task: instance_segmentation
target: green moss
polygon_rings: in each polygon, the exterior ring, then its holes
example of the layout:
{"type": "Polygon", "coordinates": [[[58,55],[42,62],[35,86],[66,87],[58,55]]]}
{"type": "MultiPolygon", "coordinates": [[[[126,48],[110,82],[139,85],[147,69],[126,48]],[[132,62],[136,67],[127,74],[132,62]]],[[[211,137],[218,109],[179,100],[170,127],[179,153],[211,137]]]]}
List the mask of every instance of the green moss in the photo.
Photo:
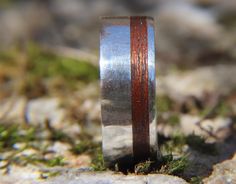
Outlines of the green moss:
{"type": "Polygon", "coordinates": [[[204,138],[200,136],[193,134],[186,136],[182,134],[174,134],[169,140],[165,141],[165,143],[161,145],[161,152],[169,154],[175,152],[179,153],[183,153],[183,147],[184,145],[188,145],[191,148],[201,153],[205,154],[214,155],[218,154],[218,152],[215,144],[207,143],[206,143],[204,138]]]}
{"type": "Polygon", "coordinates": [[[137,174],[147,174],[151,172],[152,168],[152,166],[153,162],[149,160],[147,161],[136,164],[134,168],[134,172],[137,174]]]}
{"type": "Polygon", "coordinates": [[[93,142],[94,141],[88,140],[83,140],[79,143],[74,145],[73,146],[71,150],[74,154],[83,154],[83,153],[91,155],[92,161],[91,167],[92,167],[94,171],[102,171],[106,170],[106,166],[105,168],[104,164],[102,151],[101,144],[93,142]]]}
{"type": "Polygon", "coordinates": [[[72,151],[72,152],[76,154],[89,153],[87,154],[93,153],[96,148],[97,148],[97,144],[93,143],[95,142],[90,141],[86,140],[88,141],[82,141],[79,143],[73,146],[72,151]]]}
{"type": "Polygon", "coordinates": [[[161,146],[161,151],[164,153],[170,154],[174,152],[182,153],[183,151],[183,147],[186,143],[186,137],[182,134],[177,133],[172,136],[171,136],[170,140],[164,141],[166,142],[162,145],[161,146]]]}
{"type": "Polygon", "coordinates": [[[200,110],[200,114],[203,118],[204,117],[210,113],[210,116],[213,117],[228,117],[232,115],[232,108],[227,101],[221,101],[216,107],[215,109],[209,108],[210,107],[205,107],[201,112],[200,110]]]}
{"type": "Polygon", "coordinates": [[[0,3],[0,8],[6,8],[10,6],[14,3],[19,1],[21,0],[1,0],[0,3]]]}
{"type": "Polygon", "coordinates": [[[0,151],[5,151],[11,149],[15,149],[14,146],[14,144],[19,143],[27,143],[36,139],[35,135],[36,129],[33,127],[28,127],[24,129],[18,125],[12,124],[14,125],[8,125],[0,124],[0,151]]]}
{"type": "Polygon", "coordinates": [[[11,157],[9,157],[7,161],[11,163],[11,164],[15,164],[23,166],[30,164],[37,165],[39,165],[40,164],[48,167],[63,166],[67,164],[64,162],[64,158],[62,156],[58,156],[48,159],[44,157],[44,156],[39,153],[38,154],[24,155],[19,155],[21,156],[14,155],[11,157]]]}
{"type": "MultiPolygon", "coordinates": [[[[2,71],[6,71],[2,74],[13,80],[18,80],[17,85],[15,90],[22,94],[32,98],[38,97],[43,95],[47,95],[51,92],[56,92],[60,91],[64,92],[67,90],[75,90],[84,85],[90,82],[97,80],[99,75],[98,68],[86,61],[62,56],[46,51],[34,44],[30,43],[25,45],[25,49],[19,48],[14,48],[7,51],[0,51],[0,66],[2,71]],[[18,78],[15,76],[19,76],[18,78]]],[[[1,80],[1,72],[0,74],[0,82],[1,80]]]]}
{"type": "Polygon", "coordinates": [[[170,155],[167,155],[163,157],[163,161],[162,161],[163,163],[159,171],[157,172],[160,173],[165,174],[180,175],[182,174],[188,165],[188,161],[187,156],[183,156],[177,159],[174,159],[172,154],[168,154],[170,155]]]}
{"type": "Polygon", "coordinates": [[[47,166],[52,167],[57,166],[61,166],[65,165],[64,158],[62,156],[58,156],[51,159],[45,160],[44,161],[44,162],[47,166]]]}
{"type": "Polygon", "coordinates": [[[169,111],[172,107],[173,103],[169,97],[167,96],[158,96],[157,99],[157,108],[159,112],[164,112],[169,111]]]}
{"type": "Polygon", "coordinates": [[[57,171],[48,171],[46,172],[42,172],[40,175],[40,179],[46,179],[57,176],[61,174],[61,172],[57,171]]]}
{"type": "Polygon", "coordinates": [[[87,82],[89,81],[98,79],[98,69],[87,62],[83,61],[81,61],[69,58],[61,57],[51,53],[47,53],[36,46],[31,44],[28,48],[28,64],[27,69],[28,67],[29,74],[37,76],[43,78],[59,76],[62,77],[67,80],[81,80],[87,82]]]}
{"type": "Polygon", "coordinates": [[[201,137],[193,134],[192,134],[186,137],[186,143],[193,149],[204,154],[214,155],[218,154],[218,152],[215,144],[206,143],[204,139],[204,138],[201,137]]]}
{"type": "MultiPolygon", "coordinates": [[[[4,157],[3,160],[7,163],[0,169],[6,169],[9,165],[14,164],[24,166],[28,164],[39,165],[37,164],[42,164],[48,167],[61,166],[65,165],[64,158],[61,156],[57,156],[49,159],[44,157],[45,152],[44,148],[40,149],[39,147],[35,147],[35,144],[40,145],[42,140],[41,134],[40,133],[46,130],[39,127],[29,126],[24,125],[20,124],[14,124],[10,125],[0,124],[0,152],[3,153],[7,153],[8,156],[4,157]],[[29,148],[29,149],[33,149],[38,152],[37,153],[29,155],[25,155],[20,153],[29,148]],[[22,147],[17,147],[16,145],[20,143],[22,143],[22,147]]],[[[47,137],[45,137],[46,141],[47,137]]]]}
{"type": "Polygon", "coordinates": [[[91,167],[96,171],[103,171],[107,169],[104,165],[103,156],[102,152],[101,143],[97,143],[92,140],[93,137],[84,130],[82,129],[81,133],[79,136],[79,138],[80,142],[76,144],[72,144],[72,148],[71,151],[75,154],[87,154],[91,156],[92,160],[91,167]]]}
{"type": "Polygon", "coordinates": [[[231,108],[226,102],[222,101],[219,105],[216,110],[216,114],[219,116],[226,117],[230,115],[232,111],[231,108]]]}
{"type": "Polygon", "coordinates": [[[104,163],[102,151],[101,146],[100,146],[96,148],[93,156],[92,163],[92,167],[94,171],[104,171],[108,169],[104,166],[104,163]]]}
{"type": "Polygon", "coordinates": [[[152,173],[165,174],[176,175],[181,176],[189,164],[187,157],[188,156],[183,156],[179,158],[174,159],[172,154],[169,154],[161,157],[163,158],[157,162],[149,161],[142,162],[135,165],[135,169],[134,170],[136,174],[147,174],[152,173]]]}
{"type": "Polygon", "coordinates": [[[178,114],[174,114],[170,115],[170,117],[168,119],[168,124],[170,124],[172,126],[176,126],[180,124],[180,119],[178,114]]]}
{"type": "Polygon", "coordinates": [[[5,51],[1,51],[0,54],[0,65],[13,65],[17,63],[15,62],[17,58],[17,53],[16,51],[12,49],[12,50],[5,51]]]}

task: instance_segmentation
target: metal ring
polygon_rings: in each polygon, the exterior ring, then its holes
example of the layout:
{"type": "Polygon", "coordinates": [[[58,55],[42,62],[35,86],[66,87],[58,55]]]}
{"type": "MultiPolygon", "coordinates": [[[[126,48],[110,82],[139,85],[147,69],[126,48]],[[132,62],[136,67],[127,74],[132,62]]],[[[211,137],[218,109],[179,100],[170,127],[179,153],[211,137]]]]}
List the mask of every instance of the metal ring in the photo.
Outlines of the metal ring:
{"type": "Polygon", "coordinates": [[[105,164],[109,167],[113,166],[117,163],[130,164],[134,164],[141,161],[157,158],[157,141],[155,103],[155,41],[153,19],[149,17],[131,16],[133,17],[104,17],[102,20],[102,28],[100,38],[100,72],[102,125],[103,145],[103,152],[105,164]]]}

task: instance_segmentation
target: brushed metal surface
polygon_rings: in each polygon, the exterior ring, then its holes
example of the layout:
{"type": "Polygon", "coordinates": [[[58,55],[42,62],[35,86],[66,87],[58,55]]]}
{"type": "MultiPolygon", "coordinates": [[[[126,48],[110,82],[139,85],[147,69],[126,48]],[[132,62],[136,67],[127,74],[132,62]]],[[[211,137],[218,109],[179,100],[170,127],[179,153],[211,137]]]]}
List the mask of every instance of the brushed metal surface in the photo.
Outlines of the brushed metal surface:
{"type": "MultiPolygon", "coordinates": [[[[131,40],[130,17],[106,17],[102,19],[102,28],[100,38],[100,69],[101,101],[102,124],[103,146],[103,152],[105,164],[108,166],[114,166],[116,162],[133,163],[133,135],[132,124],[133,126],[132,117],[132,95],[131,72],[131,40]]],[[[149,132],[149,137],[150,151],[153,157],[156,157],[157,145],[157,140],[155,112],[155,47],[154,28],[152,19],[147,18],[147,24],[148,70],[148,98],[149,132]]]]}

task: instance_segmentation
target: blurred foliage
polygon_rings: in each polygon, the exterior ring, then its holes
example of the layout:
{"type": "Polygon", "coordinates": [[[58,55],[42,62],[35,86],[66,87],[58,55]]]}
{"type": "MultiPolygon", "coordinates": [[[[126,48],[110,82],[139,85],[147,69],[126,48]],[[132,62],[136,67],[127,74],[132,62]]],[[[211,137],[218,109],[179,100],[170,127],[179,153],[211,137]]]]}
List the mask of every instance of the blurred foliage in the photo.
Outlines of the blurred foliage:
{"type": "Polygon", "coordinates": [[[24,129],[20,127],[21,126],[15,124],[11,125],[0,124],[0,152],[6,151],[11,149],[15,149],[14,146],[17,143],[27,143],[36,139],[35,135],[36,131],[34,127],[25,127],[24,129]]]}
{"type": "Polygon", "coordinates": [[[179,125],[180,121],[180,119],[179,115],[175,113],[174,115],[174,113],[172,114],[168,117],[168,121],[167,119],[169,125],[174,126],[175,126],[179,125]]]}
{"type": "Polygon", "coordinates": [[[30,164],[37,165],[43,165],[48,167],[61,166],[66,164],[62,156],[54,156],[50,158],[45,157],[46,151],[45,153],[46,147],[41,145],[42,142],[47,140],[48,137],[42,137],[41,132],[44,131],[42,127],[28,126],[30,125],[14,124],[10,125],[2,123],[0,126],[0,156],[1,160],[5,163],[1,165],[0,169],[7,169],[7,167],[13,164],[23,166],[30,164]],[[35,150],[30,154],[24,154],[24,150],[35,150]]]}
{"type": "Polygon", "coordinates": [[[183,151],[183,147],[186,143],[186,138],[183,134],[177,133],[173,135],[170,138],[164,142],[164,144],[162,144],[160,148],[162,152],[162,153],[167,154],[172,154],[173,152],[178,153],[182,153],[183,151]]]}
{"type": "Polygon", "coordinates": [[[31,98],[58,92],[62,91],[63,92],[68,91],[75,90],[87,83],[98,79],[98,68],[85,61],[59,56],[53,53],[44,50],[34,44],[30,43],[24,48],[15,48],[5,51],[0,52],[0,65],[1,69],[0,74],[0,83],[6,83],[17,79],[19,81],[15,82],[15,86],[16,85],[14,90],[31,98]]]}
{"type": "Polygon", "coordinates": [[[22,2],[25,0],[1,0],[0,3],[0,8],[5,8],[15,3],[22,2]]]}
{"type": "Polygon", "coordinates": [[[167,174],[178,175],[178,176],[182,174],[188,165],[188,161],[187,156],[183,156],[179,158],[175,159],[174,159],[172,154],[171,154],[164,156],[162,159],[164,164],[163,164],[158,172],[159,173],[163,174],[167,174]]]}
{"type": "Polygon", "coordinates": [[[229,117],[232,113],[232,108],[226,101],[222,101],[218,106],[216,109],[216,114],[219,116],[225,117],[229,117]]]}
{"type": "Polygon", "coordinates": [[[101,146],[100,146],[96,148],[94,154],[92,161],[92,167],[94,171],[104,171],[108,169],[105,167],[103,157],[102,150],[101,146]]]}
{"type": "Polygon", "coordinates": [[[184,135],[179,133],[175,133],[177,134],[172,135],[170,139],[166,141],[165,142],[162,146],[161,144],[161,151],[164,153],[170,154],[174,152],[177,153],[183,154],[183,147],[186,145],[190,147],[192,149],[204,154],[213,155],[217,155],[218,151],[215,144],[211,143],[206,143],[204,138],[198,135],[192,134],[191,134],[187,136],[184,135]]]}
{"type": "Polygon", "coordinates": [[[157,107],[159,112],[164,112],[169,111],[172,107],[173,103],[169,97],[164,95],[162,96],[158,96],[157,99],[157,107]]]}
{"type": "Polygon", "coordinates": [[[11,162],[11,164],[24,165],[32,164],[33,165],[41,165],[49,167],[62,166],[66,165],[65,161],[64,163],[64,158],[61,156],[55,156],[52,158],[46,158],[42,155],[38,154],[32,154],[28,155],[19,155],[21,156],[16,155],[9,159],[7,160],[11,162]]]}
{"type": "Polygon", "coordinates": [[[58,76],[62,77],[67,80],[81,80],[87,82],[91,81],[92,80],[98,79],[98,69],[85,61],[79,61],[74,59],[62,57],[58,56],[54,54],[45,52],[41,50],[40,49],[40,48],[32,44],[31,43],[27,49],[28,62],[27,63],[27,71],[29,71],[29,75],[31,75],[31,77],[35,76],[43,78],[53,77],[58,76]]]}
{"type": "Polygon", "coordinates": [[[94,152],[94,148],[95,150],[97,146],[98,145],[93,142],[88,140],[83,140],[85,141],[82,141],[79,143],[73,146],[72,151],[72,152],[76,154],[80,154],[85,153],[90,154],[94,152]]]}
{"type": "Polygon", "coordinates": [[[153,162],[154,161],[147,160],[147,161],[139,163],[135,165],[134,172],[137,174],[147,174],[151,172],[152,168],[151,169],[153,162]]]}
{"type": "Polygon", "coordinates": [[[165,174],[169,174],[174,175],[181,176],[189,164],[189,162],[187,156],[185,155],[178,158],[174,158],[173,154],[168,154],[161,157],[161,158],[158,162],[149,160],[142,162],[138,163],[134,166],[134,170],[135,174],[147,174],[152,173],[165,174]]]}

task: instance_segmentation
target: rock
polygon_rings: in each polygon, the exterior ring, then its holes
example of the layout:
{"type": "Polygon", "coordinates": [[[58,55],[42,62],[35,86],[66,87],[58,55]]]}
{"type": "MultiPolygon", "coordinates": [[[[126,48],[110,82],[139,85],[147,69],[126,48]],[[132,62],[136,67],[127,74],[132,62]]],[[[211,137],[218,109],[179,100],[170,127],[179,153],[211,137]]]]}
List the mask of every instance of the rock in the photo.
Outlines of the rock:
{"type": "Polygon", "coordinates": [[[231,135],[232,132],[231,127],[233,123],[231,119],[229,118],[225,118],[219,117],[212,119],[208,119],[201,121],[201,127],[205,129],[203,131],[198,124],[202,117],[190,115],[180,115],[180,125],[174,127],[170,125],[166,124],[158,124],[157,127],[158,132],[165,136],[165,137],[169,137],[177,132],[183,133],[185,136],[193,134],[205,137],[208,142],[215,142],[217,138],[217,140],[223,140],[227,138],[231,135]],[[208,131],[215,136],[214,138],[210,136],[207,132],[208,131]]]}
{"type": "Polygon", "coordinates": [[[169,137],[174,134],[175,130],[176,131],[178,132],[180,128],[179,129],[179,125],[178,127],[174,127],[170,125],[164,123],[161,123],[157,124],[157,132],[165,137],[169,137]]]}
{"type": "Polygon", "coordinates": [[[67,134],[71,136],[75,136],[75,138],[79,132],[80,134],[81,128],[76,122],[70,122],[68,116],[68,110],[64,108],[61,105],[61,101],[62,103],[63,99],[55,98],[39,98],[37,99],[32,99],[32,100],[28,102],[25,112],[26,122],[30,124],[37,125],[39,124],[44,125],[44,124],[47,120],[53,128],[62,131],[67,134]]]}
{"type": "Polygon", "coordinates": [[[206,52],[206,50],[216,47],[215,41],[217,43],[222,34],[222,30],[221,26],[217,23],[215,15],[210,11],[196,6],[188,1],[181,1],[168,1],[159,6],[158,11],[156,16],[158,35],[157,40],[159,57],[161,61],[160,63],[164,62],[165,66],[168,62],[172,65],[174,61],[185,65],[189,65],[193,62],[198,60],[199,55],[206,52]]]}
{"type": "Polygon", "coordinates": [[[160,76],[157,81],[157,86],[158,88],[157,93],[162,94],[167,94],[172,98],[177,101],[183,101],[186,97],[193,96],[198,98],[202,98],[206,93],[212,94],[213,93],[222,95],[226,95],[235,89],[236,83],[236,79],[233,77],[236,72],[236,65],[215,65],[217,66],[205,67],[201,67],[194,70],[180,73],[174,73],[164,76],[160,76]]]}
{"type": "Polygon", "coordinates": [[[55,127],[60,126],[64,123],[65,117],[65,110],[63,110],[60,106],[60,100],[56,98],[41,98],[37,99],[34,99],[30,101],[29,102],[27,105],[25,115],[28,123],[33,124],[42,124],[46,122],[47,121],[49,121],[51,125],[55,127]]]}
{"type": "Polygon", "coordinates": [[[132,174],[126,175],[110,172],[96,172],[88,171],[88,169],[74,169],[51,169],[46,172],[62,172],[62,174],[45,180],[39,179],[40,176],[39,173],[34,174],[33,170],[25,169],[19,170],[18,167],[15,174],[10,177],[7,175],[1,175],[1,184],[58,184],[64,183],[73,184],[92,184],[97,183],[106,184],[121,184],[125,183],[130,184],[154,184],[158,183],[163,184],[188,184],[184,179],[174,176],[161,174],[137,175],[132,174]]]}
{"type": "Polygon", "coordinates": [[[99,121],[100,120],[101,108],[100,110],[101,106],[100,101],[96,100],[98,101],[87,99],[81,106],[81,113],[86,114],[87,114],[87,118],[90,120],[95,120],[99,121]]]}
{"type": "Polygon", "coordinates": [[[96,82],[88,84],[85,86],[84,86],[74,93],[72,98],[68,98],[68,100],[67,100],[71,108],[75,111],[82,116],[86,115],[90,119],[96,120],[100,120],[100,102],[98,101],[99,97],[99,92],[100,86],[97,80],[96,82]]]}
{"type": "Polygon", "coordinates": [[[16,97],[12,98],[9,98],[4,100],[0,102],[0,119],[2,119],[6,121],[13,122],[24,122],[24,117],[26,102],[27,102],[26,98],[22,97],[16,97]]]}
{"type": "Polygon", "coordinates": [[[65,154],[66,158],[65,159],[68,164],[68,167],[73,168],[87,168],[91,166],[91,157],[88,155],[82,154],[78,155],[74,155],[70,153],[69,152],[66,156],[65,154]]]}
{"type": "MultiPolygon", "coordinates": [[[[219,118],[211,119],[207,119],[202,121],[201,123],[201,127],[210,132],[214,135],[219,139],[223,140],[229,136],[231,132],[231,127],[232,123],[231,119],[227,118],[217,117],[219,118]]],[[[209,137],[209,134],[205,131],[202,130],[197,124],[201,119],[201,118],[197,116],[187,115],[182,115],[180,118],[180,128],[182,132],[186,135],[189,135],[194,133],[195,135],[199,135],[205,137],[209,137]]]]}
{"type": "Polygon", "coordinates": [[[67,167],[72,168],[80,168],[89,167],[91,163],[91,157],[88,155],[83,154],[77,155],[72,154],[71,150],[71,146],[69,144],[60,142],[55,142],[52,146],[48,147],[47,151],[50,153],[46,155],[46,158],[52,158],[56,156],[61,156],[65,159],[63,159],[66,164],[67,167]]]}
{"type": "Polygon", "coordinates": [[[207,11],[191,4],[187,1],[182,1],[181,3],[180,1],[175,3],[171,2],[165,3],[164,4],[161,8],[158,14],[159,16],[158,20],[159,20],[162,27],[162,29],[164,29],[170,34],[177,36],[177,35],[181,37],[182,38],[192,37],[204,39],[209,40],[207,39],[216,38],[217,35],[218,37],[220,27],[216,24],[216,21],[214,15],[209,11],[207,11]]]}
{"type": "Polygon", "coordinates": [[[187,184],[187,182],[182,179],[181,179],[178,177],[167,175],[163,175],[159,174],[161,175],[148,175],[147,180],[147,184],[154,184],[158,183],[163,184],[187,184]]]}
{"type": "Polygon", "coordinates": [[[174,176],[157,174],[147,175],[129,175],[115,174],[111,172],[106,172],[98,173],[92,172],[88,172],[86,173],[75,173],[59,176],[51,179],[48,181],[42,183],[45,184],[61,184],[59,183],[81,184],[108,183],[121,184],[125,183],[130,184],[153,184],[157,183],[164,184],[187,184],[187,182],[180,178],[174,176]]]}
{"type": "Polygon", "coordinates": [[[71,148],[71,147],[68,143],[64,143],[57,141],[52,144],[54,145],[49,146],[47,149],[48,152],[53,152],[56,153],[54,154],[58,156],[61,155],[65,155],[71,148]]]}
{"type": "Polygon", "coordinates": [[[37,182],[38,178],[40,177],[40,173],[38,169],[33,167],[27,167],[11,166],[7,174],[0,174],[1,180],[0,184],[35,184],[40,182],[37,182]]]}
{"type": "MultiPolygon", "coordinates": [[[[187,178],[191,178],[195,176],[207,177],[212,174],[217,170],[214,168],[224,168],[220,166],[224,166],[226,173],[228,168],[236,168],[235,166],[236,144],[235,145],[236,138],[235,136],[231,136],[230,138],[222,142],[217,142],[215,143],[216,153],[214,154],[210,152],[206,154],[190,147],[187,152],[188,156],[189,163],[191,167],[187,167],[183,175],[187,178]],[[234,159],[233,163],[228,164],[228,161],[224,161],[231,158],[234,158],[229,161],[230,162],[234,159]],[[223,164],[221,163],[226,163],[227,164],[223,164]],[[226,166],[230,166],[230,167],[225,167],[226,166]],[[213,173],[212,172],[213,169],[213,173]]],[[[216,175],[213,176],[217,176],[217,173],[216,175]]]]}
{"type": "Polygon", "coordinates": [[[35,2],[31,2],[29,3],[25,3],[19,4],[15,6],[10,6],[10,8],[6,9],[2,9],[0,19],[1,25],[2,25],[0,29],[0,39],[2,44],[0,48],[3,48],[7,46],[11,47],[10,46],[16,42],[14,41],[20,39],[26,41],[31,37],[35,37],[39,36],[40,31],[42,32],[44,29],[44,34],[53,28],[51,26],[52,24],[50,14],[46,9],[46,8],[39,3],[35,2]]]}
{"type": "Polygon", "coordinates": [[[208,178],[204,179],[204,183],[207,184],[235,184],[236,182],[236,162],[235,157],[231,160],[227,160],[214,166],[212,174],[208,178]]]}

